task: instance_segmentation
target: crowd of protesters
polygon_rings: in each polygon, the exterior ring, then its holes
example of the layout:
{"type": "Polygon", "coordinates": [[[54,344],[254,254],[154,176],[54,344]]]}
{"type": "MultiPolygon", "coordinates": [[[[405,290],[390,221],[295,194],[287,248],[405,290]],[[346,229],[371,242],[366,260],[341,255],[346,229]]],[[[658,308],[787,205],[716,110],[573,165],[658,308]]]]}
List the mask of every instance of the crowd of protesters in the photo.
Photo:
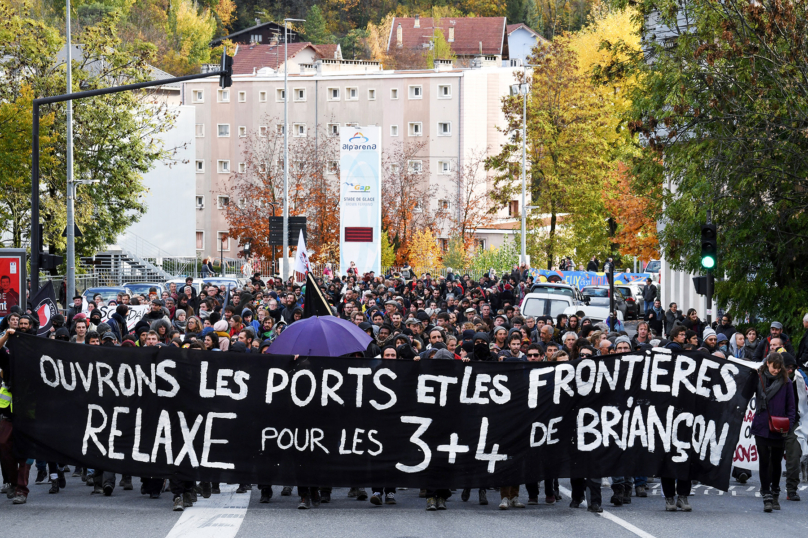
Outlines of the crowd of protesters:
{"type": "MultiPolygon", "coordinates": [[[[329,267],[317,282],[334,315],[350,320],[373,339],[363,354],[368,359],[560,362],[661,347],[753,361],[762,365],[746,391],[757,398],[756,413],[752,428],[760,457],[761,494],[766,512],[779,508],[781,465],[785,453],[787,499],[797,501],[804,440],[796,435],[801,410],[808,412],[803,368],[808,364],[808,313],[803,321],[807,332],[796,351],[779,322],[771,322],[769,335],[759,335],[754,328],[737,331],[729,314],[711,327],[702,321],[693,307],[683,312],[674,302],[663,308],[651,281],[644,290],[645,313],[632,336],[582,315],[524,316],[519,309],[522,298],[530,291],[534,281],[527,268],[519,267],[500,277],[489,273],[477,280],[449,271],[445,276],[414,275],[410,266],[390,275],[360,274],[353,263],[345,276],[337,276],[329,267]],[[771,430],[769,417],[787,417],[789,426],[785,434],[771,430]]],[[[264,353],[288,325],[303,319],[304,286],[256,274],[236,288],[202,284],[198,290],[190,276],[184,285],[170,284],[166,291],[131,296],[125,293],[105,304],[99,295],[86,305],[78,295],[65,313],[54,316],[48,337],[78,344],[133,347],[169,346],[217,352],[264,353]],[[132,326],[127,326],[131,306],[149,305],[149,310],[132,326]],[[100,306],[115,308],[112,315],[102,320],[100,306]]],[[[5,493],[16,505],[27,502],[29,473],[35,464],[38,483],[51,483],[50,494],[65,488],[68,466],[53,462],[18,460],[13,457],[13,411],[8,404],[0,409],[0,455],[5,493]]],[[[615,507],[630,503],[633,497],[647,497],[648,477],[592,477],[572,480],[571,507],[579,507],[589,489],[588,511],[601,512],[601,484],[608,481],[613,491],[610,501],[615,507]]],[[[206,498],[221,491],[217,484],[141,478],[141,493],[158,499],[163,491],[171,491],[175,511],[192,506],[198,495],[206,498]]],[[[691,481],[660,477],[667,510],[690,511],[691,481]]],[[[117,481],[113,473],[74,466],[73,477],[80,477],[97,495],[112,495],[117,481]]],[[[0,322],[0,346],[16,331],[37,334],[37,317],[17,309],[0,322]]],[[[520,501],[520,485],[499,487],[501,510],[539,503],[540,484],[525,484],[527,503],[520,501]]],[[[347,496],[379,505],[396,503],[394,488],[350,489],[347,496]]],[[[332,488],[298,487],[302,510],[331,501],[332,488]]],[[[452,490],[420,490],[429,511],[445,509],[452,490]]],[[[552,505],[562,500],[557,479],[546,479],[544,502],[552,505]]],[[[9,399],[13,389],[7,348],[2,347],[0,362],[9,399]]],[[[273,487],[259,485],[262,502],[270,502],[273,487]]],[[[488,505],[487,487],[476,491],[479,504],[488,505]]],[[[125,490],[133,489],[132,478],[124,476],[118,484],[125,490]]],[[[746,471],[735,469],[732,476],[743,483],[749,477],[746,471]]],[[[461,501],[469,501],[472,489],[461,490],[461,501]]],[[[253,485],[240,483],[237,492],[246,493],[253,485]]],[[[285,486],[281,495],[292,495],[293,487],[285,486]]]]}

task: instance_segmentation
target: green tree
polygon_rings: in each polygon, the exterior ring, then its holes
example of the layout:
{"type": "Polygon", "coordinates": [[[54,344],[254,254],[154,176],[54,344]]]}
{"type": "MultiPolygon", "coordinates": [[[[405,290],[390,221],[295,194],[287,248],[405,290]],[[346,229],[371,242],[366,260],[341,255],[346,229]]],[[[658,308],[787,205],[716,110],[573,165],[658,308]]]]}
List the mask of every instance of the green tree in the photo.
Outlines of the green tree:
{"type": "Polygon", "coordinates": [[[395,250],[392,244],[389,239],[387,231],[382,231],[381,244],[381,263],[383,267],[391,267],[395,264],[396,254],[395,250]]]}
{"type": "MultiPolygon", "coordinates": [[[[534,268],[539,266],[539,260],[550,269],[558,256],[569,255],[582,259],[608,251],[608,228],[605,221],[606,213],[600,193],[602,182],[611,160],[608,110],[602,95],[591,85],[590,77],[579,72],[576,54],[562,37],[536,47],[528,62],[536,65],[528,82],[530,86],[527,110],[527,148],[529,167],[527,175],[529,197],[526,203],[539,209],[528,214],[529,234],[527,241],[534,268]]],[[[503,110],[508,124],[502,130],[510,135],[499,154],[488,159],[488,167],[498,171],[492,197],[502,205],[517,198],[521,192],[522,114],[523,108],[522,96],[503,98],[503,110]]],[[[522,82],[522,72],[517,75],[518,82],[522,82]]]]}
{"type": "Polygon", "coordinates": [[[801,319],[808,300],[808,235],[808,178],[808,139],[805,135],[808,91],[803,78],[808,65],[808,5],[794,0],[757,2],[693,0],[680,5],[674,0],[643,0],[637,3],[639,25],[653,13],[657,37],[643,46],[648,62],[638,53],[634,62],[640,82],[631,94],[633,105],[627,116],[629,126],[647,142],[646,148],[633,163],[633,174],[643,190],[660,193],[655,203],[665,225],[659,237],[667,261],[676,268],[698,273],[700,250],[699,233],[709,210],[718,229],[718,260],[715,298],[738,318],[750,315],[783,322],[789,335],[802,334],[801,319]]]}
{"type": "Polygon", "coordinates": [[[502,246],[498,248],[492,247],[485,250],[481,250],[472,258],[471,269],[478,273],[485,273],[494,268],[498,276],[511,271],[514,265],[519,263],[519,255],[520,249],[517,235],[510,238],[506,236],[505,240],[502,246]]]}
{"type": "MultiPolygon", "coordinates": [[[[73,105],[75,178],[98,179],[98,184],[80,187],[76,202],[76,221],[84,235],[77,243],[77,255],[89,255],[108,244],[145,210],[139,199],[143,189],[141,177],[157,161],[171,157],[158,143],[155,138],[173,125],[173,117],[164,106],[154,105],[144,92],[125,92],[76,101],[73,105]]],[[[29,106],[30,98],[64,93],[66,88],[64,68],[57,59],[57,53],[64,44],[57,30],[40,21],[23,17],[0,2],[0,57],[4,57],[4,69],[17,75],[8,78],[0,90],[0,103],[11,104],[21,109],[29,106]]],[[[148,62],[155,49],[148,45],[124,46],[114,33],[118,15],[106,19],[98,26],[85,28],[75,39],[82,44],[79,55],[73,59],[73,92],[79,91],[79,85],[92,89],[150,80],[151,72],[148,62]]],[[[40,203],[42,221],[45,227],[44,243],[63,250],[64,244],[66,174],[65,155],[66,140],[65,107],[63,103],[42,107],[41,112],[51,123],[42,125],[44,159],[40,159],[41,176],[40,203]]],[[[17,200],[16,227],[30,219],[30,182],[17,181],[8,189],[4,177],[4,189],[0,190],[0,201],[17,200]]],[[[0,161],[15,158],[15,153],[0,141],[0,161]]],[[[15,223],[3,220],[0,224],[3,230],[12,231],[15,223]]],[[[31,124],[22,118],[17,128],[29,129],[31,124]]],[[[30,107],[20,118],[30,117],[30,107]]],[[[15,246],[21,246],[15,236],[15,246]]]]}
{"type": "Polygon", "coordinates": [[[434,59],[447,59],[456,60],[456,55],[452,50],[451,46],[447,41],[441,29],[435,27],[432,47],[426,52],[426,57],[427,67],[430,69],[434,69],[434,59]]]}
{"type": "Polygon", "coordinates": [[[508,0],[507,5],[507,20],[509,24],[526,23],[527,5],[528,0],[508,0]]]}
{"type": "Polygon", "coordinates": [[[456,270],[465,269],[469,266],[469,257],[467,254],[466,247],[462,237],[455,235],[449,239],[447,249],[443,256],[443,263],[444,267],[450,267],[456,270]]]}
{"type": "Polygon", "coordinates": [[[326,21],[319,6],[315,4],[308,11],[304,25],[304,39],[315,44],[324,44],[335,42],[335,37],[327,31],[326,21]]]}

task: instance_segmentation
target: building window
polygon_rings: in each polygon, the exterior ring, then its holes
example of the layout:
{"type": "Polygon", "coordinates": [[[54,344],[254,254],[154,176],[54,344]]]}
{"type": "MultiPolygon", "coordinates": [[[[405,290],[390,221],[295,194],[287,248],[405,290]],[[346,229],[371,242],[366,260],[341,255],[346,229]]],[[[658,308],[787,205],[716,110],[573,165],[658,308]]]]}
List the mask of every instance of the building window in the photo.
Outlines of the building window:
{"type": "Polygon", "coordinates": [[[241,162],[239,163],[238,164],[238,172],[243,174],[244,173],[246,172],[246,163],[241,162]]]}
{"type": "Polygon", "coordinates": [[[396,163],[397,164],[392,164],[390,168],[391,174],[396,175],[400,172],[400,165],[396,163]]]}
{"type": "Polygon", "coordinates": [[[419,174],[423,171],[422,165],[422,161],[418,160],[409,160],[408,163],[408,167],[409,173],[414,174],[419,174]]]}
{"type": "Polygon", "coordinates": [[[205,125],[203,124],[196,124],[195,127],[195,136],[198,137],[204,137],[204,136],[205,128],[204,130],[205,125]]]}
{"type": "Polygon", "coordinates": [[[422,128],[422,122],[412,122],[408,124],[408,132],[409,136],[422,136],[423,133],[422,128]]]}
{"type": "Polygon", "coordinates": [[[246,126],[239,126],[238,129],[238,136],[241,137],[246,137],[247,135],[247,130],[246,126]]]}
{"type": "Polygon", "coordinates": [[[217,160],[217,165],[218,173],[230,173],[230,164],[229,160],[219,160],[218,162],[217,160]]]}
{"type": "Polygon", "coordinates": [[[266,173],[267,170],[267,166],[265,162],[261,162],[258,167],[260,173],[266,173]]]}
{"type": "Polygon", "coordinates": [[[438,204],[440,209],[447,210],[450,208],[450,203],[448,200],[442,199],[443,200],[439,200],[438,204]]]}
{"type": "Polygon", "coordinates": [[[197,173],[204,173],[204,160],[196,160],[195,163],[195,168],[197,173]]]}
{"type": "Polygon", "coordinates": [[[508,207],[508,212],[511,217],[519,216],[519,201],[517,200],[513,200],[509,202],[508,207]]]}
{"type": "Polygon", "coordinates": [[[229,102],[229,90],[227,89],[221,89],[217,91],[217,96],[218,102],[229,102]]]}
{"type": "Polygon", "coordinates": [[[398,136],[399,134],[399,132],[398,125],[391,125],[390,128],[390,135],[393,136],[398,136]]]}
{"type": "Polygon", "coordinates": [[[451,123],[449,122],[439,122],[438,125],[438,136],[450,136],[451,134],[451,123]]]}
{"type": "Polygon", "coordinates": [[[230,249],[229,233],[222,231],[217,232],[220,251],[229,251],[230,249]]]}
{"type": "Polygon", "coordinates": [[[328,161],[327,164],[326,170],[327,174],[337,174],[338,172],[338,161],[331,160],[333,161],[328,161]]]}
{"type": "Polygon", "coordinates": [[[351,101],[359,100],[358,99],[358,89],[354,87],[347,87],[346,90],[346,100],[351,101]]]}
{"type": "Polygon", "coordinates": [[[296,88],[293,93],[294,99],[296,102],[306,101],[306,90],[303,88],[296,88]]]}
{"type": "Polygon", "coordinates": [[[192,93],[192,102],[195,103],[203,103],[204,101],[204,91],[202,90],[193,90],[192,93]]]}
{"type": "Polygon", "coordinates": [[[259,102],[266,102],[267,100],[267,92],[265,91],[260,91],[259,94],[259,102]]]}
{"type": "Polygon", "coordinates": [[[327,124],[327,129],[328,135],[334,137],[339,136],[339,124],[337,123],[331,123],[327,124]]]}
{"type": "Polygon", "coordinates": [[[293,128],[293,132],[295,137],[306,137],[306,128],[305,124],[299,123],[298,124],[294,124],[293,128]]]}
{"type": "Polygon", "coordinates": [[[284,125],[282,124],[277,124],[276,127],[276,133],[278,136],[282,136],[284,133],[284,125]]]}
{"type": "Polygon", "coordinates": [[[246,102],[246,92],[244,91],[239,91],[238,94],[238,102],[242,102],[240,103],[246,102]]]}
{"type": "Polygon", "coordinates": [[[374,89],[369,89],[368,92],[368,100],[376,100],[376,90],[374,89]]]}
{"type": "Polygon", "coordinates": [[[452,95],[451,85],[438,85],[438,99],[450,99],[452,95]]]}
{"type": "Polygon", "coordinates": [[[196,208],[199,209],[203,209],[204,207],[204,195],[196,195],[196,208]]]}
{"type": "Polygon", "coordinates": [[[267,135],[267,126],[259,126],[259,136],[262,137],[266,137],[267,135]]]}
{"type": "Polygon", "coordinates": [[[340,99],[340,90],[339,88],[331,87],[332,88],[328,88],[327,92],[328,100],[331,101],[339,101],[340,99]]]}
{"type": "Polygon", "coordinates": [[[230,197],[221,195],[217,197],[217,208],[220,209],[225,209],[229,204],[229,198],[230,197]]]}
{"type": "Polygon", "coordinates": [[[399,90],[396,88],[390,90],[390,98],[393,100],[397,100],[399,97],[399,90]]]}
{"type": "Polygon", "coordinates": [[[418,85],[412,85],[414,86],[409,86],[409,99],[422,99],[422,86],[418,85]]]}
{"type": "Polygon", "coordinates": [[[230,133],[229,124],[217,124],[217,136],[220,137],[229,137],[230,133]]]}
{"type": "Polygon", "coordinates": [[[449,161],[438,161],[438,174],[449,174],[451,171],[451,162],[449,161]]]}
{"type": "Polygon", "coordinates": [[[442,252],[446,252],[448,249],[448,239],[442,238],[438,238],[440,248],[442,252]]]}
{"type": "Polygon", "coordinates": [[[276,102],[283,102],[285,98],[285,90],[280,88],[276,90],[276,102]]]}
{"type": "Polygon", "coordinates": [[[486,240],[484,239],[475,239],[475,243],[478,250],[482,250],[481,251],[486,249],[486,240]]]}
{"type": "Polygon", "coordinates": [[[204,250],[204,231],[196,231],[196,250],[204,250]]]}

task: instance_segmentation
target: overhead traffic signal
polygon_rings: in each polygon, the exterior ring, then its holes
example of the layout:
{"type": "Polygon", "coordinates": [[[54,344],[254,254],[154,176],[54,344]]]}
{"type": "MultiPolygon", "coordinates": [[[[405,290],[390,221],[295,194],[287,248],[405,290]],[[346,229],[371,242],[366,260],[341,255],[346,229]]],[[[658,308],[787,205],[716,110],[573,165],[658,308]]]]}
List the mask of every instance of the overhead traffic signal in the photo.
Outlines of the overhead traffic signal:
{"type": "Polygon", "coordinates": [[[233,58],[227,55],[225,49],[222,54],[221,67],[220,65],[221,71],[225,71],[226,73],[220,76],[219,84],[222,89],[229,87],[232,85],[233,58]]]}
{"type": "Polygon", "coordinates": [[[717,239],[716,226],[713,224],[705,224],[701,226],[701,265],[703,269],[711,270],[716,267],[717,259],[717,239]]]}

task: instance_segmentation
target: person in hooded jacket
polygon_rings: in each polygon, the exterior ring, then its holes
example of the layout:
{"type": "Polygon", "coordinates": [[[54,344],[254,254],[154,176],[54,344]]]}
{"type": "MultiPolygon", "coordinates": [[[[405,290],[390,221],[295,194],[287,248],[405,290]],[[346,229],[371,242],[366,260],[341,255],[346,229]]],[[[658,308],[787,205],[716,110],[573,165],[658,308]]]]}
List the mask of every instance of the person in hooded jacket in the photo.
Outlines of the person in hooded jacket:
{"type": "Polygon", "coordinates": [[[751,358],[746,356],[747,348],[745,347],[746,341],[743,333],[737,332],[730,337],[729,342],[729,347],[730,355],[735,358],[744,359],[751,358]]]}
{"type": "Polygon", "coordinates": [[[798,364],[798,366],[805,368],[808,367],[808,313],[806,313],[803,318],[803,325],[805,329],[805,332],[801,340],[795,357],[798,364]]]}
{"type": "Polygon", "coordinates": [[[159,339],[160,343],[166,344],[170,343],[170,338],[171,324],[167,320],[163,319],[159,319],[151,322],[150,330],[157,332],[159,339]]]}
{"type": "Polygon", "coordinates": [[[754,395],[756,399],[755,412],[750,431],[755,437],[758,456],[760,480],[760,493],[763,499],[765,513],[779,508],[780,480],[787,433],[794,426],[796,419],[796,405],[793,387],[786,370],[782,355],[772,351],[757,371],[752,372],[742,394],[747,398],[754,395]],[[772,430],[770,417],[786,417],[790,426],[785,434],[772,430]]]}
{"type": "Polygon", "coordinates": [[[368,322],[362,322],[358,327],[366,333],[371,337],[371,341],[364,353],[365,358],[373,358],[377,357],[381,355],[381,349],[375,341],[372,326],[372,324],[368,322]]]}

